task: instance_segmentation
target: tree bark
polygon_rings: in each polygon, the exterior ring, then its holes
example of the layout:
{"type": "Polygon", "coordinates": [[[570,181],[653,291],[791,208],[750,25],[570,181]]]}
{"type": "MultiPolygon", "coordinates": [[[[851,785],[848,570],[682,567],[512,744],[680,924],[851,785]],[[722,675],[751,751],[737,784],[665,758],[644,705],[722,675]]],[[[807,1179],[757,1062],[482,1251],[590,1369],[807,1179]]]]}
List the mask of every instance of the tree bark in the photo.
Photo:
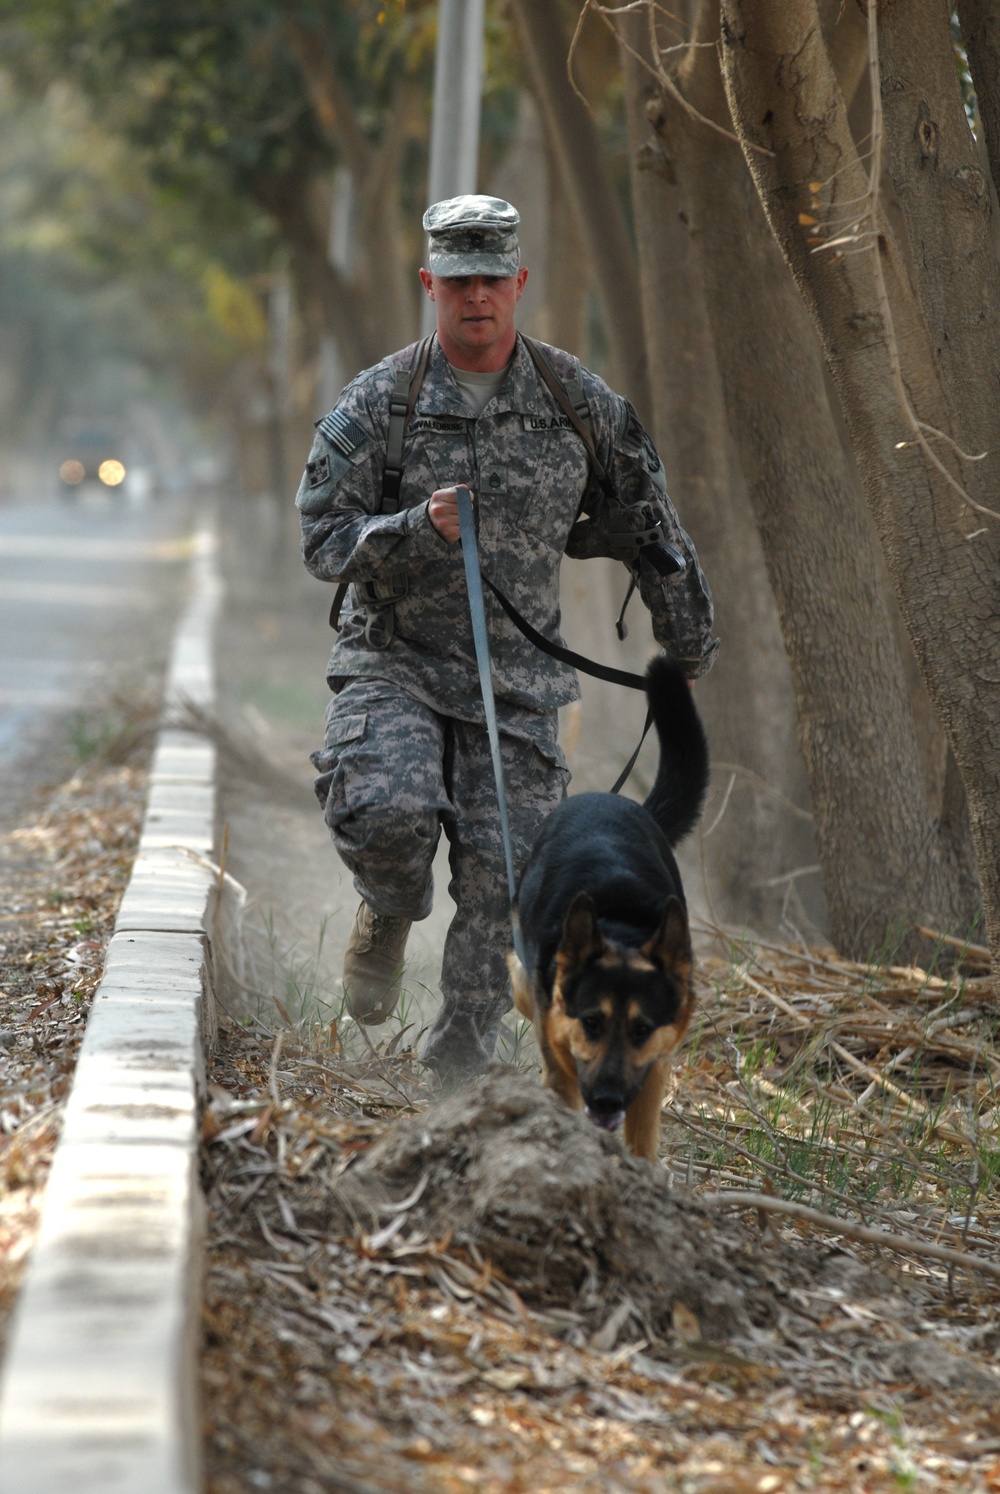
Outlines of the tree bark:
{"type": "Polygon", "coordinates": [[[548,226],[546,249],[546,309],[550,343],[586,359],[591,285],[591,268],[584,240],[551,133],[546,129],[546,157],[549,183],[548,226]],[[573,266],[573,274],[567,274],[567,266],[573,266]]]}
{"type": "Polygon", "coordinates": [[[808,780],[796,737],[792,682],[757,527],[731,438],[688,207],[671,164],[650,125],[649,110],[657,108],[658,86],[635,54],[644,52],[648,34],[645,14],[631,12],[619,18],[632,174],[632,194],[653,402],[653,432],[667,470],[669,488],[714,590],[717,631],[723,643],[717,663],[696,692],[716,767],[703,825],[711,826],[723,805],[726,811],[703,847],[709,902],[714,915],[725,923],[746,923],[763,934],[776,933],[788,912],[825,930],[826,910],[818,877],[808,870],[819,860],[810,822],[808,780]]]}
{"type": "Polygon", "coordinates": [[[878,29],[885,131],[885,160],[908,242],[907,266],[932,345],[937,372],[944,388],[962,392],[953,402],[955,423],[949,432],[968,450],[987,454],[974,473],[980,491],[1000,493],[1000,447],[996,440],[996,391],[1000,386],[1000,270],[992,242],[990,191],[955,79],[955,65],[948,11],[936,0],[910,0],[906,6],[880,7],[878,29]]]}
{"type": "Polygon", "coordinates": [[[1000,194],[1000,17],[992,0],[958,0],[957,10],[984,133],[989,166],[996,191],[1000,194]]]}
{"type": "MultiPolygon", "coordinates": [[[[934,350],[901,253],[884,216],[878,213],[869,237],[814,254],[837,224],[866,226],[859,213],[869,186],[848,127],[845,104],[828,58],[812,0],[723,0],[723,66],[730,105],[744,141],[744,151],[773,230],[819,330],[838,390],[868,501],[914,649],[965,784],[992,954],[1000,960],[1000,526],[971,512],[920,447],[903,408],[892,364],[895,345],[911,406],[922,420],[942,431],[962,430],[939,376],[934,350]]],[[[945,910],[951,905],[951,928],[961,936],[969,931],[975,911],[964,904],[963,866],[952,859],[954,848],[935,835],[928,844],[927,889],[945,910]]],[[[957,470],[978,501],[990,502],[970,464],[958,465],[944,442],[935,442],[941,459],[957,470]]],[[[959,403],[981,374],[970,366],[955,391],[959,403]]],[[[965,329],[956,327],[959,357],[965,329]]],[[[995,407],[990,431],[1000,428],[995,407]]]]}
{"type": "Polygon", "coordinates": [[[635,255],[594,121],[571,86],[567,73],[569,38],[554,0],[511,0],[525,49],[529,72],[548,135],[558,159],[564,187],[573,207],[579,233],[585,243],[602,309],[612,359],[611,382],[632,401],[644,421],[649,420],[649,391],[635,255]]]}
{"type": "MultiPolygon", "coordinates": [[[[894,641],[880,551],[829,406],[821,349],[765,220],[754,187],[736,145],[692,119],[665,96],[663,123],[667,148],[689,200],[730,422],[759,527],[798,700],[798,732],[808,770],[832,936],[840,949],[864,959],[894,945],[916,921],[954,924],[949,883],[940,875],[901,661],[894,641]]],[[[722,126],[730,125],[714,46],[701,44],[689,52],[677,79],[689,103],[722,126]]],[[[696,41],[710,44],[717,39],[718,6],[707,0],[701,7],[696,41]]]]}

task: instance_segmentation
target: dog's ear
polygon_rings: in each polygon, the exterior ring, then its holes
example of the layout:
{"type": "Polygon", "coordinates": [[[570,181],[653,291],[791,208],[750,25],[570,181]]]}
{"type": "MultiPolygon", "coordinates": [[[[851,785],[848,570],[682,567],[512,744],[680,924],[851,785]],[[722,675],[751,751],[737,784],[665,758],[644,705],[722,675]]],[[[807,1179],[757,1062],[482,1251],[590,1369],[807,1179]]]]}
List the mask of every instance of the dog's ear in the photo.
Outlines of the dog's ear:
{"type": "Polygon", "coordinates": [[[684,904],[672,894],[667,900],[659,929],[642,948],[642,954],[668,968],[691,961],[692,955],[689,926],[684,904]]]}
{"type": "Polygon", "coordinates": [[[579,968],[601,951],[604,942],[597,926],[594,904],[588,893],[580,891],[570,905],[565,918],[559,952],[567,958],[571,966],[579,968]]]}

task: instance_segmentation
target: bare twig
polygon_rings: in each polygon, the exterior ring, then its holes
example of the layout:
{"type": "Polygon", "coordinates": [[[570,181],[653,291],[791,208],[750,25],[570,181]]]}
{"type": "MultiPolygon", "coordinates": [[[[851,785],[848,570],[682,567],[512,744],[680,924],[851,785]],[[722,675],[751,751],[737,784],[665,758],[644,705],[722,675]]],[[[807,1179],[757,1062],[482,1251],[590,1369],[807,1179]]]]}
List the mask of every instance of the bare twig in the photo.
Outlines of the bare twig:
{"type": "Polygon", "coordinates": [[[835,1233],[886,1248],[978,1272],[1000,1281],[1000,1264],[976,1255],[874,1228],[819,1211],[807,1206],[754,1191],[727,1191],[699,1196],[699,1203],[708,1208],[750,1208],[784,1215],[835,1233]]]}
{"type": "MultiPolygon", "coordinates": [[[[591,105],[577,84],[573,74],[573,61],[587,14],[592,11],[598,15],[619,44],[670,96],[692,120],[737,145],[744,144],[734,133],[701,113],[687,100],[670,75],[663,67],[653,64],[624,40],[612,19],[613,15],[645,7],[649,11],[653,56],[659,56],[659,49],[655,41],[655,11],[659,8],[649,0],[642,0],[642,4],[618,7],[602,5],[596,0],[585,0],[576,24],[567,60],[567,72],[571,86],[593,117],[591,105]]],[[[751,148],[768,157],[774,154],[769,148],[751,144],[751,148]]],[[[671,51],[689,48],[699,44],[687,40],[671,51]]]]}

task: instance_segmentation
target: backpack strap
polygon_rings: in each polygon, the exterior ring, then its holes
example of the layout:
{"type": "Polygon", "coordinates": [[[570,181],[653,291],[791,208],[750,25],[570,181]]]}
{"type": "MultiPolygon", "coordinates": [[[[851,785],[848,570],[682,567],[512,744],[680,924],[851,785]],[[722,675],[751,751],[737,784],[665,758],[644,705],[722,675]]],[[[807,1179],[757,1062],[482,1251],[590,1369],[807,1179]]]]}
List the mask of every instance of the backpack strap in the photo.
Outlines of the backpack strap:
{"type": "Polygon", "coordinates": [[[587,451],[593,475],[606,494],[611,497],[615,496],[614,489],[606,469],[598,456],[590,424],[589,411],[579,374],[571,380],[564,383],[557,374],[550,361],[537,341],[521,333],[521,337],[540,376],[559,406],[581,438],[587,451]]]}
{"type": "MultiPolygon", "coordinates": [[[[398,368],[391,397],[386,450],[386,462],[383,470],[380,512],[397,513],[404,469],[403,446],[406,430],[427,371],[433,337],[429,336],[418,342],[411,364],[398,368]]],[[[340,614],[350,583],[340,582],[336,588],[329,616],[330,627],[339,633],[340,614]]]]}
{"type": "Polygon", "coordinates": [[[433,337],[427,336],[417,345],[411,365],[398,369],[391,398],[386,451],[386,458],[382,482],[382,513],[397,513],[404,467],[403,448],[405,432],[426,374],[433,337]]]}

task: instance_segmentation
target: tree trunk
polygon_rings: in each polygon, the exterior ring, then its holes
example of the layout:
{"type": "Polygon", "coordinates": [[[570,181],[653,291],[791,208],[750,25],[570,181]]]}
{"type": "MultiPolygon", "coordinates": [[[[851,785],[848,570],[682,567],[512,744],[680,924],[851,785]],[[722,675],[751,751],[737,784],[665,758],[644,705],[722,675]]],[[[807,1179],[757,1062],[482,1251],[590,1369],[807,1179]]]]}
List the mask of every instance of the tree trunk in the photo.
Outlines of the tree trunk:
{"type": "MultiPolygon", "coordinates": [[[[934,304],[927,304],[927,322],[913,292],[905,262],[884,215],[865,221],[862,210],[869,185],[848,127],[844,101],[829,61],[812,0],[723,0],[723,64],[729,100],[768,219],[823,339],[871,510],[914,649],[965,784],[993,957],[1000,956],[1000,526],[974,513],[924,452],[904,407],[893,359],[897,351],[907,397],[920,419],[941,431],[962,430],[938,374],[938,361],[926,327],[935,323],[934,304]],[[834,225],[856,226],[857,241],[817,253],[809,252],[836,235],[834,225]]],[[[941,836],[929,835],[924,904],[951,910],[951,931],[965,935],[972,922],[961,850],[941,836]]],[[[971,358],[954,386],[954,404],[983,408],[982,374],[971,358]]],[[[934,454],[959,474],[978,501],[989,501],[974,466],[957,461],[945,442],[935,439],[934,454]]],[[[971,340],[964,325],[951,327],[958,359],[971,340]]],[[[957,281],[970,272],[967,263],[950,267],[957,281]]],[[[999,428],[995,388],[991,433],[999,428]]],[[[889,143],[890,161],[904,142],[889,143]]],[[[886,719],[875,716],[871,728],[883,729],[886,719]]]]}
{"type": "MultiPolygon", "coordinates": [[[[573,208],[581,238],[585,243],[602,309],[612,359],[611,382],[632,401],[644,421],[649,419],[649,393],[635,255],[594,121],[571,86],[567,73],[569,39],[554,0],[512,0],[512,7],[525,48],[530,76],[550,141],[559,160],[562,181],[573,208]]],[[[567,278],[574,278],[575,266],[566,265],[567,278]]]]}
{"type": "Polygon", "coordinates": [[[546,157],[549,183],[548,228],[546,248],[546,309],[550,342],[586,360],[591,287],[592,281],[587,250],[551,134],[546,130],[546,157]],[[573,273],[567,274],[567,266],[573,266],[573,273]]]}
{"type": "Polygon", "coordinates": [[[709,903],[716,917],[727,923],[746,923],[763,934],[776,933],[786,913],[825,928],[826,912],[818,877],[810,870],[818,860],[808,809],[808,781],[795,733],[795,703],[789,669],[757,528],[730,434],[689,214],[671,165],[648,120],[660,90],[634,53],[643,51],[648,34],[645,14],[630,13],[619,19],[632,167],[633,202],[653,403],[653,431],[667,470],[668,487],[693,538],[715,595],[717,631],[723,643],[718,662],[696,690],[713,757],[713,792],[702,823],[711,828],[719,808],[726,811],[704,846],[709,903]]]}
{"type": "Polygon", "coordinates": [[[320,225],[309,271],[320,293],[330,331],[338,345],[345,366],[354,370],[370,365],[415,335],[417,298],[407,260],[398,199],[398,174],[414,99],[406,80],[397,89],[381,141],[375,146],[365,135],[321,32],[288,17],[284,26],[287,42],[301,70],[315,118],[349,171],[357,202],[354,232],[358,247],[349,277],[328,261],[328,224],[320,225]]]}
{"type": "MultiPolygon", "coordinates": [[[[689,201],[731,427],[758,522],[795,686],[800,741],[808,770],[832,936],[840,949],[863,958],[893,946],[915,921],[954,923],[948,882],[938,874],[917,745],[885,595],[885,578],[872,526],[859,497],[827,398],[825,372],[818,342],[766,223],[751,179],[734,143],[695,121],[665,97],[663,124],[667,148],[689,201]]],[[[691,48],[677,79],[688,102],[719,125],[730,127],[714,46],[691,48]]],[[[710,44],[717,38],[718,6],[708,0],[701,6],[697,41],[710,44]]]]}
{"type": "Polygon", "coordinates": [[[948,11],[936,0],[912,0],[905,6],[880,7],[879,29],[886,168],[894,189],[908,243],[907,266],[932,345],[939,377],[945,388],[962,392],[953,402],[955,423],[950,432],[966,450],[987,453],[974,474],[980,491],[1000,493],[1000,448],[996,441],[997,391],[1000,387],[1000,272],[992,242],[989,182],[981,166],[956,79],[948,11]]]}
{"type": "Polygon", "coordinates": [[[993,0],[958,0],[957,10],[977,99],[980,118],[982,122],[989,165],[996,191],[1000,194],[1000,18],[993,0]]]}

